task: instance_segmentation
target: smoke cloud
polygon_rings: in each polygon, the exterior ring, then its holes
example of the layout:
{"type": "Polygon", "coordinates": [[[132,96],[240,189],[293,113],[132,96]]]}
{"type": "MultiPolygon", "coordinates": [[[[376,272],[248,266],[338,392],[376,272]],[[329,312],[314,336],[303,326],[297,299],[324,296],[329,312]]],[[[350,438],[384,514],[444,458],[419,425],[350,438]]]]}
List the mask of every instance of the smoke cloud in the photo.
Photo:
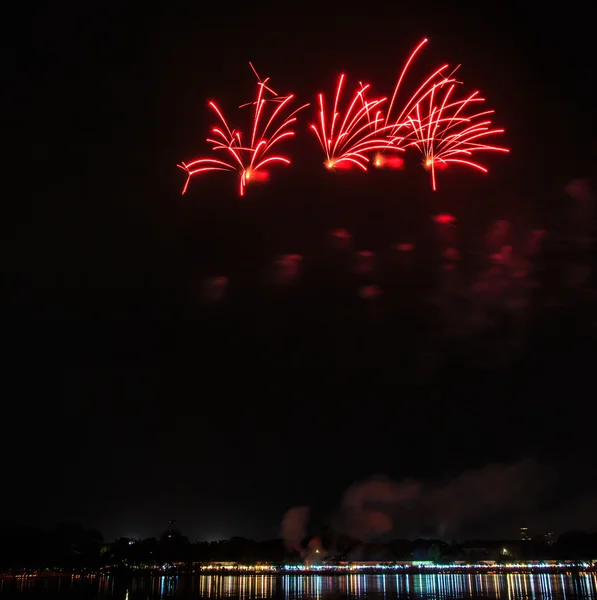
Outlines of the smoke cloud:
{"type": "Polygon", "coordinates": [[[438,481],[406,481],[398,482],[379,476],[351,485],[345,493],[336,523],[338,531],[364,541],[369,541],[391,533],[393,537],[446,536],[458,536],[466,532],[476,531],[480,524],[486,528],[497,519],[511,518],[512,514],[523,514],[528,507],[537,504],[553,482],[553,473],[533,460],[526,459],[511,463],[496,463],[465,471],[448,480],[438,481]]]}
{"type": "Polygon", "coordinates": [[[478,469],[466,471],[446,483],[429,487],[422,499],[422,506],[425,512],[431,516],[436,523],[430,523],[439,532],[455,532],[463,526],[473,524],[480,519],[488,520],[507,512],[520,511],[530,504],[534,503],[550,482],[550,474],[533,460],[528,459],[509,464],[498,463],[486,465],[478,469]]]}
{"type": "Polygon", "coordinates": [[[317,562],[322,560],[327,557],[327,550],[323,546],[321,538],[315,535],[309,542],[307,546],[305,557],[307,561],[312,562],[317,562]]]}
{"type": "Polygon", "coordinates": [[[306,534],[306,530],[310,515],[310,511],[307,506],[291,507],[285,514],[282,520],[281,529],[282,536],[288,549],[303,553],[302,542],[306,534]]]}
{"type": "Polygon", "coordinates": [[[584,179],[575,179],[568,183],[564,191],[575,200],[584,203],[590,203],[593,199],[591,188],[588,181],[584,179]]]}
{"type": "Polygon", "coordinates": [[[394,525],[392,514],[397,508],[419,496],[420,492],[420,484],[413,482],[406,482],[398,483],[386,477],[378,476],[369,480],[358,482],[350,486],[344,495],[339,518],[339,525],[343,533],[362,540],[372,539],[386,533],[392,531],[394,525]]]}
{"type": "MultiPolygon", "coordinates": [[[[344,493],[341,504],[331,523],[335,532],[367,543],[391,539],[428,537],[450,539],[480,538],[516,534],[521,525],[529,526],[533,531],[558,531],[558,524],[567,529],[573,523],[597,523],[594,508],[597,493],[591,482],[583,487],[579,484],[587,468],[580,463],[576,469],[568,463],[546,465],[530,458],[509,462],[496,462],[463,471],[449,478],[422,481],[412,480],[395,481],[386,476],[379,475],[353,483],[344,493]]],[[[326,557],[328,553],[319,537],[313,537],[307,546],[303,546],[310,514],[308,506],[291,507],[285,514],[282,523],[282,534],[288,550],[299,552],[305,560],[316,561],[326,557]]]]}

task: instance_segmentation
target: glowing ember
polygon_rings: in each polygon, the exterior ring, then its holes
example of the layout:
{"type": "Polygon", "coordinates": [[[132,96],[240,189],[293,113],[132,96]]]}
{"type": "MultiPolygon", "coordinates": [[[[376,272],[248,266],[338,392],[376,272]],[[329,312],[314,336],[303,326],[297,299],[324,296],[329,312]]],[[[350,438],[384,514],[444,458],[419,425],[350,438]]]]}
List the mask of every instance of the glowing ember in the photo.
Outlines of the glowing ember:
{"type": "Polygon", "coordinates": [[[455,218],[453,215],[445,213],[444,213],[436,215],[433,219],[434,221],[435,222],[439,224],[451,224],[455,222],[455,218]]]}
{"type": "Polygon", "coordinates": [[[382,292],[381,288],[377,285],[368,285],[366,286],[362,286],[359,290],[358,294],[360,298],[365,299],[374,299],[380,296],[382,292]]]}
{"type": "Polygon", "coordinates": [[[404,160],[400,157],[396,156],[388,156],[381,154],[377,154],[373,160],[373,165],[377,168],[395,169],[399,169],[403,168],[404,164],[404,160]]]}
{"type": "Polygon", "coordinates": [[[400,252],[409,252],[413,250],[414,248],[414,244],[410,243],[400,243],[395,246],[395,249],[400,252]]]}

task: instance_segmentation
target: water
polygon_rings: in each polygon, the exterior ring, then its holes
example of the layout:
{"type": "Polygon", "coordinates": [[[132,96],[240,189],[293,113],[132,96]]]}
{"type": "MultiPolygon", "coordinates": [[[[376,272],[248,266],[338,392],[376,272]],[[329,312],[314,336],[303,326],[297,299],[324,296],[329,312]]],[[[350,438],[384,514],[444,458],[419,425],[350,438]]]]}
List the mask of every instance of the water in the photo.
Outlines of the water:
{"type": "Polygon", "coordinates": [[[318,576],[281,575],[225,575],[134,577],[92,577],[36,578],[16,580],[0,580],[0,600],[10,597],[43,599],[150,600],[161,598],[189,598],[221,600],[226,599],[245,600],[260,599],[293,600],[306,599],[395,600],[418,599],[443,600],[475,598],[509,600],[597,600],[597,573],[585,573],[577,575],[466,574],[376,575],[318,576]]]}

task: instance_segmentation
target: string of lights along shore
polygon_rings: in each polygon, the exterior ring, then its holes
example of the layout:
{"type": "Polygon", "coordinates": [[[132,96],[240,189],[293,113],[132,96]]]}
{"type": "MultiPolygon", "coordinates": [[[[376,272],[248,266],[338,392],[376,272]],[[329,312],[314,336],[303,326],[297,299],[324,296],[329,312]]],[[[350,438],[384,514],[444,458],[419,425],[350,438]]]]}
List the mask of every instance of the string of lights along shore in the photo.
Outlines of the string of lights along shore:
{"type": "MultiPolygon", "coordinates": [[[[350,85],[346,74],[340,74],[331,103],[322,92],[317,95],[317,113],[315,121],[309,128],[317,140],[324,157],[324,167],[330,170],[359,169],[366,172],[369,167],[401,170],[404,166],[403,154],[409,150],[421,154],[423,167],[429,171],[432,189],[437,191],[437,171],[457,166],[487,173],[488,168],[477,159],[477,155],[489,152],[508,153],[510,149],[491,143],[496,136],[504,133],[504,129],[495,128],[490,117],[495,111],[483,109],[485,100],[478,91],[462,93],[463,83],[456,78],[457,69],[444,64],[432,71],[409,95],[401,92],[407,85],[409,68],[428,41],[424,38],[412,52],[404,64],[390,98],[373,96],[370,85],[358,81],[351,96],[345,96],[345,91],[350,85]]],[[[294,135],[299,114],[310,104],[298,106],[294,94],[280,95],[271,87],[269,78],[261,79],[253,66],[249,63],[257,79],[256,97],[254,101],[241,105],[239,109],[251,108],[253,113],[248,136],[232,125],[216,102],[210,101],[209,106],[219,120],[206,141],[211,145],[211,155],[178,164],[188,175],[181,193],[185,194],[193,177],[215,171],[231,172],[237,177],[239,195],[244,196],[248,183],[268,181],[273,166],[292,164],[286,149],[294,135]]]]}

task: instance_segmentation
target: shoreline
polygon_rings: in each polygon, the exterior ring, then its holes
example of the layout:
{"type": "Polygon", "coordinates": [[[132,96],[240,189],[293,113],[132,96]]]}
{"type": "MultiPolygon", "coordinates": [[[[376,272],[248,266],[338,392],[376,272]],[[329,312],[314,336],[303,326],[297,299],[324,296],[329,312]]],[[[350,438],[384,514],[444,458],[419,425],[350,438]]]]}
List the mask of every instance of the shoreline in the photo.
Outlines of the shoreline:
{"type": "Polygon", "coordinates": [[[75,578],[80,579],[112,577],[120,576],[155,577],[187,576],[191,577],[216,575],[230,577],[259,576],[292,577],[315,576],[338,577],[360,575],[430,575],[434,574],[483,575],[507,575],[511,574],[532,575],[538,574],[571,576],[597,573],[597,565],[587,566],[566,566],[558,567],[550,565],[546,566],[531,565],[517,566],[461,566],[439,565],[437,566],[411,567],[392,569],[352,569],[348,570],[328,569],[300,569],[288,570],[274,569],[270,570],[246,569],[201,569],[197,570],[175,569],[168,570],[154,569],[108,569],[99,571],[79,572],[40,572],[0,573],[0,579],[20,579],[75,578]]]}

